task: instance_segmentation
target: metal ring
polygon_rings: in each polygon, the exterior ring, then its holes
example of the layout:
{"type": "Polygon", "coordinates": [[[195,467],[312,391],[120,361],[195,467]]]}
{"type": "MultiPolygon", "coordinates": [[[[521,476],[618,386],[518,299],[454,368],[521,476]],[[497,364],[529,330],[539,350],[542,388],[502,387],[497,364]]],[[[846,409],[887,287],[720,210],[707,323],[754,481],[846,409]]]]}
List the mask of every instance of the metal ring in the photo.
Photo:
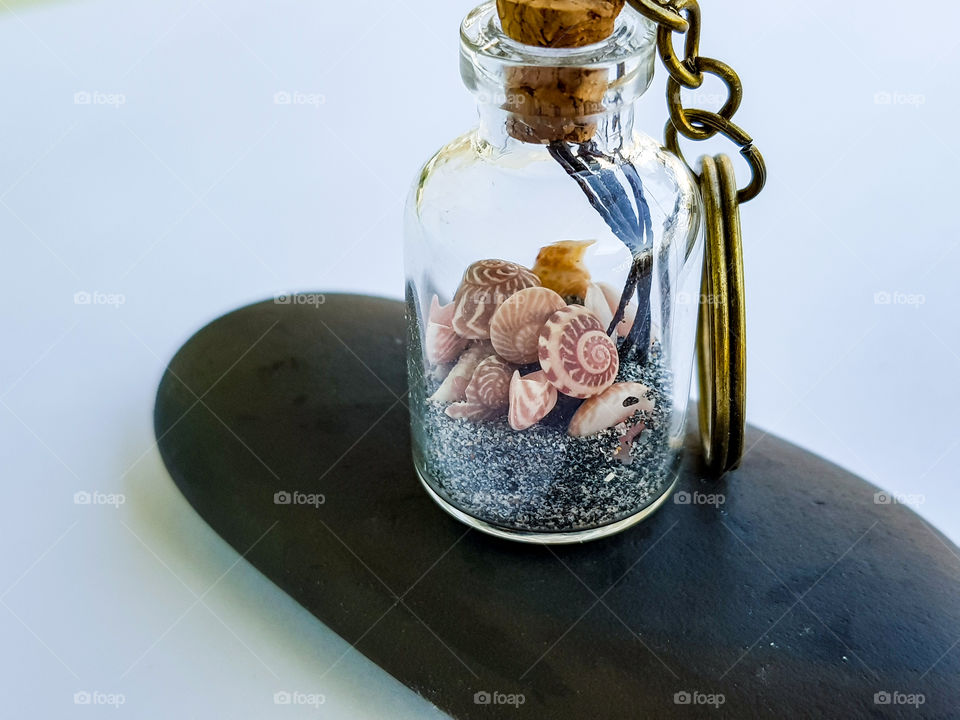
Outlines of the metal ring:
{"type": "Polygon", "coordinates": [[[657,46],[661,59],[670,76],[686,88],[699,88],[703,81],[703,76],[698,67],[699,47],[701,20],[700,8],[697,0],[676,0],[674,8],[678,13],[685,13],[688,20],[689,26],[685,34],[684,49],[684,60],[679,59],[673,44],[673,30],[662,24],[658,29],[657,46]]]}
{"type": "MultiPolygon", "coordinates": [[[[738,191],[737,197],[739,204],[744,204],[757,196],[765,185],[767,172],[765,162],[760,152],[752,143],[752,139],[747,133],[727,119],[708,111],[690,109],[685,111],[688,116],[701,125],[714,129],[740,146],[740,153],[751,167],[752,176],[748,185],[738,191]]],[[[664,134],[666,147],[688,165],[679,145],[678,131],[672,120],[666,123],[664,134]]]]}
{"type": "Polygon", "coordinates": [[[730,438],[724,473],[737,468],[743,455],[746,419],[746,320],[742,241],[737,185],[733,161],[728,155],[716,155],[715,160],[719,173],[721,196],[720,201],[724,225],[726,272],[728,283],[728,314],[730,345],[729,367],[730,407],[730,438]]]}
{"type": "Polygon", "coordinates": [[[638,12],[658,24],[669,28],[675,32],[687,32],[689,25],[688,21],[669,5],[659,3],[654,0],[628,0],[629,4],[638,12]]]}
{"type": "MultiPolygon", "coordinates": [[[[737,73],[728,65],[718,60],[700,56],[696,61],[698,72],[713,74],[722,80],[728,89],[728,98],[716,114],[730,121],[739,108],[743,97],[743,86],[737,73]]],[[[718,130],[701,123],[699,127],[690,122],[687,114],[695,109],[685,110],[682,105],[682,86],[672,75],[667,81],[667,92],[668,108],[672,122],[683,135],[694,140],[706,140],[716,135],[718,130]]]]}
{"type": "Polygon", "coordinates": [[[730,389],[729,380],[730,336],[729,311],[724,226],[721,204],[721,191],[718,168],[713,158],[706,156],[702,159],[701,187],[704,205],[706,236],[703,277],[698,322],[698,375],[700,391],[699,408],[700,431],[705,464],[717,477],[726,470],[730,439],[730,389]]]}

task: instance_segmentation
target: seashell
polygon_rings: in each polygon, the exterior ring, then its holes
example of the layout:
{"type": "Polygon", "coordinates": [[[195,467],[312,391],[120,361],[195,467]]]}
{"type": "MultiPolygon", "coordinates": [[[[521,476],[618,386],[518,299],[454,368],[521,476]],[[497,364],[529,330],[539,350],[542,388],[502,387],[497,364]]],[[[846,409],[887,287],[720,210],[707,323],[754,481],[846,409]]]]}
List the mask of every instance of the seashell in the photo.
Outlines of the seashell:
{"type": "Polygon", "coordinates": [[[456,364],[429,400],[436,402],[446,403],[466,400],[466,389],[479,363],[495,353],[490,342],[480,342],[472,345],[465,350],[458,360],[456,364]]]}
{"type": "Polygon", "coordinates": [[[502,408],[491,409],[483,405],[465,402],[458,402],[450,405],[444,411],[446,415],[454,419],[463,419],[475,422],[487,421],[495,419],[502,414],[502,408]]]}
{"type": "Polygon", "coordinates": [[[582,306],[570,305],[555,312],[541,330],[538,350],[541,366],[547,379],[561,392],[576,398],[587,398],[601,393],[613,383],[619,367],[618,351],[615,344],[606,334],[606,330],[594,314],[582,306]]]}
{"type": "Polygon", "coordinates": [[[562,297],[550,289],[539,287],[530,287],[519,291],[503,302],[494,314],[490,324],[490,339],[494,348],[501,357],[513,363],[522,364],[532,363],[537,360],[539,333],[548,318],[556,311],[566,306],[562,297]]]}
{"type": "Polygon", "coordinates": [[[640,383],[632,382],[622,382],[612,385],[600,394],[589,399],[580,406],[571,419],[568,429],[570,435],[581,437],[592,435],[630,419],[637,411],[652,412],[655,403],[647,397],[650,388],[640,383]]]}
{"type": "Polygon", "coordinates": [[[465,397],[468,402],[480,404],[490,408],[506,408],[509,403],[509,389],[511,377],[514,368],[497,356],[489,356],[478,364],[470,381],[465,390],[465,397]]]}
{"type": "Polygon", "coordinates": [[[555,407],[558,397],[557,389],[547,380],[543,371],[537,371],[521,377],[519,371],[515,371],[511,380],[509,388],[509,407],[508,420],[511,427],[515,430],[520,431],[528,428],[539,422],[555,407]]]}
{"type": "Polygon", "coordinates": [[[584,307],[593,313],[597,318],[606,331],[612,322],[613,318],[613,313],[608,303],[603,291],[598,284],[591,283],[588,287],[584,301],[584,307]]]}
{"type": "Polygon", "coordinates": [[[465,390],[465,402],[454,403],[445,410],[446,414],[453,418],[461,418],[473,421],[489,420],[501,416],[509,403],[510,378],[514,368],[498,357],[491,356],[479,362],[465,390]]]}
{"type": "Polygon", "coordinates": [[[624,435],[619,438],[619,444],[612,457],[627,466],[631,465],[633,461],[632,448],[635,441],[645,431],[646,427],[645,422],[641,421],[628,429],[624,435]]]}
{"type": "MultiPolygon", "coordinates": [[[[601,282],[596,284],[602,292],[608,304],[611,313],[610,320],[611,322],[619,306],[621,293],[608,283],[601,282]]],[[[630,302],[625,307],[623,318],[617,327],[617,335],[620,337],[626,337],[632,327],[636,317],[637,311],[636,303],[630,302]]]]}
{"type": "Polygon", "coordinates": [[[522,266],[504,260],[490,259],[476,262],[470,265],[465,272],[461,284],[454,297],[455,309],[451,324],[454,331],[462,337],[473,339],[485,339],[489,337],[490,322],[495,311],[508,297],[525,288],[537,286],[541,283],[534,274],[522,266]]]}
{"type": "Polygon", "coordinates": [[[577,241],[573,240],[558,241],[539,250],[533,270],[543,286],[553,290],[566,299],[575,299],[581,301],[585,298],[590,281],[590,275],[582,260],[587,248],[594,244],[594,240],[577,241]]]}
{"type": "Polygon", "coordinates": [[[454,313],[454,302],[441,307],[437,295],[433,295],[425,335],[425,345],[427,358],[430,363],[435,365],[452,362],[456,359],[467,345],[469,341],[457,334],[453,329],[451,324],[454,313]]]}

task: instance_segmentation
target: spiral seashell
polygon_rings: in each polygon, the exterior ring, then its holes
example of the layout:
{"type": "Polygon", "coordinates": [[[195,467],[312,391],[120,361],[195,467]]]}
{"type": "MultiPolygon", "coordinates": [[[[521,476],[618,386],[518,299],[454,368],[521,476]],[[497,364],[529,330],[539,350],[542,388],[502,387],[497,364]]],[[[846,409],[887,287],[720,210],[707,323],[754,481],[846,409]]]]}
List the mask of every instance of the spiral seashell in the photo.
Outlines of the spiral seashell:
{"type": "Polygon", "coordinates": [[[465,389],[465,402],[456,403],[448,407],[445,412],[450,417],[467,419],[475,421],[493,419],[503,414],[509,403],[509,392],[512,367],[497,356],[489,356],[477,365],[472,377],[465,389]]]}
{"type": "Polygon", "coordinates": [[[540,249],[532,271],[539,279],[543,286],[553,290],[567,300],[584,301],[590,282],[590,275],[582,260],[587,248],[594,244],[594,240],[577,241],[573,240],[558,241],[540,249]]]}
{"type": "Polygon", "coordinates": [[[654,401],[648,398],[649,388],[641,383],[631,382],[623,382],[612,385],[600,394],[590,398],[579,407],[571,419],[568,429],[570,435],[583,437],[595,434],[626,421],[639,411],[650,412],[654,409],[654,401]]]}
{"type": "Polygon", "coordinates": [[[438,296],[433,294],[425,335],[425,347],[428,361],[434,365],[452,362],[456,359],[467,345],[469,341],[456,334],[451,325],[454,312],[454,303],[450,303],[444,306],[440,306],[438,296]]]}
{"type": "MultiPolygon", "coordinates": [[[[635,320],[637,312],[637,307],[635,303],[631,302],[625,306],[623,318],[617,327],[617,335],[620,337],[626,337],[631,329],[635,320]]],[[[611,322],[619,306],[621,293],[608,283],[602,282],[596,284],[602,292],[607,302],[611,312],[611,322]]]]}
{"type": "Polygon", "coordinates": [[[541,366],[547,379],[562,393],[577,398],[587,398],[601,393],[614,382],[619,366],[616,344],[606,334],[606,330],[594,314],[582,306],[570,305],[555,312],[541,330],[538,349],[541,366]]]}
{"type": "Polygon", "coordinates": [[[490,338],[494,348],[501,357],[513,363],[522,364],[532,363],[537,360],[539,333],[548,318],[556,311],[566,306],[562,297],[553,291],[542,287],[530,287],[519,291],[503,302],[494,314],[490,324],[490,338]]]}
{"type": "Polygon", "coordinates": [[[481,342],[470,346],[462,354],[453,368],[433,395],[428,399],[435,402],[445,403],[462,401],[466,400],[466,389],[479,363],[485,359],[494,355],[494,351],[490,342],[481,342]]]}
{"type": "Polygon", "coordinates": [[[455,310],[451,324],[454,331],[462,337],[470,339],[485,339],[489,337],[492,316],[500,305],[513,294],[525,288],[537,286],[541,283],[536,276],[527,269],[514,263],[502,260],[490,259],[476,262],[467,268],[454,298],[455,310]]]}
{"type": "Polygon", "coordinates": [[[537,423],[552,411],[557,402],[558,396],[556,388],[547,380],[543,371],[538,371],[521,377],[519,371],[515,371],[511,380],[509,390],[509,407],[508,420],[512,429],[519,431],[526,429],[537,423]]]}

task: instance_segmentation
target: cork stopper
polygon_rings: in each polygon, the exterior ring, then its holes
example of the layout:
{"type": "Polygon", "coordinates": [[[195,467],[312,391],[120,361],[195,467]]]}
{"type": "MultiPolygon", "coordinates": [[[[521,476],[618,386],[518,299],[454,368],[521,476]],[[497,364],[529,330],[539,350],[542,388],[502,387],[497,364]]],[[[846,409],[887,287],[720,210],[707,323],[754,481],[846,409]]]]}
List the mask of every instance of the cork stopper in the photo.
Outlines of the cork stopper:
{"type": "MultiPolygon", "coordinates": [[[[597,126],[588,118],[603,111],[603,100],[607,87],[607,71],[603,69],[584,69],[571,67],[523,66],[508,69],[506,80],[507,101],[504,107],[511,113],[507,126],[508,134],[519,140],[532,143],[547,143],[559,140],[578,143],[587,142],[594,134],[597,126]]],[[[624,5],[624,0],[497,0],[497,9],[503,30],[512,39],[523,44],[552,48],[575,48],[603,41],[613,33],[616,19],[624,5]]]]}
{"type": "Polygon", "coordinates": [[[521,43],[543,47],[562,48],[580,47],[602,41],[612,34],[616,19],[624,5],[624,0],[497,0],[497,8],[503,30],[511,38],[521,43]]]}

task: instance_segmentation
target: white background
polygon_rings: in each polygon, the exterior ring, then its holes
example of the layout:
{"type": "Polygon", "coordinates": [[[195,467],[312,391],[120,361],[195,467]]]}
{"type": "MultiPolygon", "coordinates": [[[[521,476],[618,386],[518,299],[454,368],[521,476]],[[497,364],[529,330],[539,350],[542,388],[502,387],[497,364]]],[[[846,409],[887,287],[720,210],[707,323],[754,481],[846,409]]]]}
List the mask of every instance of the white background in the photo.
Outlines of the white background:
{"type": "MultiPolygon", "coordinates": [[[[72,694],[81,690],[124,694],[126,712],[137,717],[419,717],[437,712],[360,656],[246,564],[195,516],[166,475],[152,441],[151,402],[165,362],[194,329],[227,310],[284,290],[346,290],[401,297],[401,203],[416,169],[435,149],[474,122],[473,104],[458,78],[457,27],[471,3],[461,0],[352,3],[224,0],[78,0],[37,4],[0,0],[0,215],[3,351],[0,355],[0,452],[5,479],[0,570],[0,705],[10,717],[114,713],[114,708],[75,708],[72,694]],[[324,693],[323,709],[273,706],[273,692],[324,693]],[[78,490],[123,494],[122,507],[74,505],[78,490]],[[121,294],[120,306],[74,304],[76,292],[121,294]],[[301,93],[306,104],[275,105],[280,91],[301,93]],[[75,104],[75,93],[90,93],[91,104],[75,104]]],[[[802,445],[895,492],[923,496],[917,511],[957,542],[960,334],[957,316],[958,27],[960,12],[949,3],[926,9],[899,2],[843,3],[818,0],[771,2],[704,2],[703,54],[721,58],[740,70],[747,93],[737,121],[754,134],[772,170],[767,191],[744,211],[749,333],[749,417],[752,423],[802,445]],[[877,293],[902,293],[878,305],[877,293]]],[[[665,118],[662,73],[644,103],[648,130],[658,136],[665,118]]],[[[720,83],[706,85],[694,99],[709,104],[720,83]]]]}

